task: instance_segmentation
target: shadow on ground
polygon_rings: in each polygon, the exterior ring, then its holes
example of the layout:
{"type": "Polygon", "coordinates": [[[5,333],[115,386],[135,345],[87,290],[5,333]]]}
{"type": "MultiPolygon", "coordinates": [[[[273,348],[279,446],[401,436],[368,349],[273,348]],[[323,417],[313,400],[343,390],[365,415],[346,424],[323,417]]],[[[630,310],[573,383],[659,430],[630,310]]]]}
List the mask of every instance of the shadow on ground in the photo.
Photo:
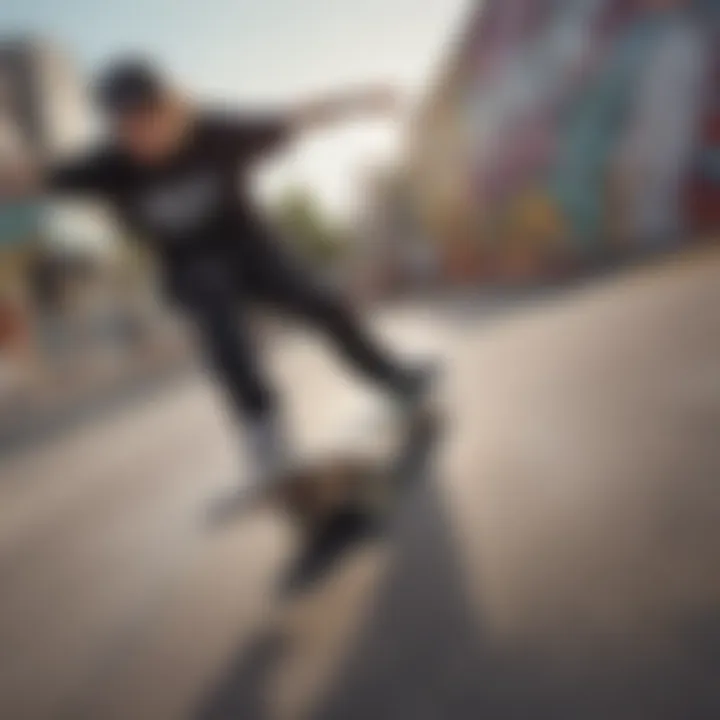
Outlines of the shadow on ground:
{"type": "MultiPolygon", "coordinates": [[[[310,716],[319,720],[352,720],[412,718],[416,720],[463,720],[480,717],[496,720],[531,717],[552,720],[604,719],[703,720],[720,716],[720,611],[707,618],[679,619],[663,656],[610,656],[591,647],[576,648],[563,657],[537,643],[507,652],[493,642],[467,601],[449,520],[435,484],[427,483],[411,499],[396,529],[394,558],[383,577],[373,609],[331,687],[327,689],[310,716]]],[[[195,715],[198,720],[263,720],[270,717],[268,681],[291,647],[277,630],[270,630],[238,657],[195,715]]]]}

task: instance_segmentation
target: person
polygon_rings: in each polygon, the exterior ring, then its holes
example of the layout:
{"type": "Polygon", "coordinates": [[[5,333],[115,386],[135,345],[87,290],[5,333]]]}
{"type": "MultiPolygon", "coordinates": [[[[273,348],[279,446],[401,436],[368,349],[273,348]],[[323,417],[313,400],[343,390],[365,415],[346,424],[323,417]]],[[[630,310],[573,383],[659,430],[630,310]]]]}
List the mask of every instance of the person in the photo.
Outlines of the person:
{"type": "MultiPolygon", "coordinates": [[[[281,311],[304,319],[326,334],[349,364],[392,396],[403,410],[411,410],[427,389],[428,370],[403,366],[373,339],[346,301],[309,277],[275,238],[250,199],[251,174],[258,161],[300,133],[361,112],[376,113],[391,108],[392,96],[385,90],[367,90],[353,94],[314,101],[274,114],[221,111],[190,101],[149,61],[125,58],[112,64],[98,79],[93,95],[108,122],[109,139],[82,157],[24,178],[25,189],[41,187],[55,194],[89,195],[109,202],[132,234],[146,239],[158,254],[164,286],[171,300],[194,322],[208,359],[244,425],[252,483],[262,484],[280,476],[290,458],[275,390],[269,380],[249,333],[247,311],[256,302],[270,304],[281,311]]],[[[23,183],[15,175],[15,189],[23,183]]]]}

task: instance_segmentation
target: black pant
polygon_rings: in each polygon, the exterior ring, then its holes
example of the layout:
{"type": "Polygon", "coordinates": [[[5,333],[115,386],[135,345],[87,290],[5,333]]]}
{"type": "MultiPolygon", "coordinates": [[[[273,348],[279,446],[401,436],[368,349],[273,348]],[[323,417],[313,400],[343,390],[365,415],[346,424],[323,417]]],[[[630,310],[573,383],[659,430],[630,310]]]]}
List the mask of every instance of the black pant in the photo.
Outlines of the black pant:
{"type": "Polygon", "coordinates": [[[175,264],[167,269],[171,295],[195,321],[205,347],[206,354],[220,381],[227,388],[238,411],[246,417],[257,418],[273,412],[277,401],[271,384],[265,375],[250,331],[247,311],[254,303],[262,303],[307,321],[330,337],[338,350],[358,371],[389,390],[400,388],[404,375],[380,347],[368,335],[349,307],[325,288],[315,282],[300,268],[271,248],[254,248],[237,258],[221,256],[198,258],[175,264]]]}

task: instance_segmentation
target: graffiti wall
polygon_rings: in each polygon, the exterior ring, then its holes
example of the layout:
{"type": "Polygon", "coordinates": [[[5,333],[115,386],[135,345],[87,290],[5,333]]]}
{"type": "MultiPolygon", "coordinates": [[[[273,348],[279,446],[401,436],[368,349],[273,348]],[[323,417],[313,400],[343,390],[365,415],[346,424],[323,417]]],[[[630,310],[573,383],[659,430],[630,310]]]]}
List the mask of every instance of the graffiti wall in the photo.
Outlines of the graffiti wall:
{"type": "Polygon", "coordinates": [[[718,99],[718,2],[678,0],[486,0],[479,24],[463,52],[455,107],[469,162],[466,168],[475,215],[478,242],[485,250],[526,256],[591,258],[611,251],[635,253],[668,247],[720,228],[718,202],[720,175],[718,99]]]}

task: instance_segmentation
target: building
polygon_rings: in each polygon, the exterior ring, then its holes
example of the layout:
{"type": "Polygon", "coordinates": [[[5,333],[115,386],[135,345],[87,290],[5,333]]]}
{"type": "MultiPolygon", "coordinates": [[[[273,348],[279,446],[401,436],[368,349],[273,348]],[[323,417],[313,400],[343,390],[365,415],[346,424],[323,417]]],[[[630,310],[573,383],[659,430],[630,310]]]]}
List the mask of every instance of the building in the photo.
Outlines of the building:
{"type": "MultiPolygon", "coordinates": [[[[86,143],[92,131],[92,118],[83,83],[70,57],[53,44],[33,38],[0,43],[0,160],[7,165],[24,162],[29,155],[49,161],[61,158],[86,143]]],[[[6,314],[24,314],[27,323],[45,294],[34,287],[35,264],[46,266],[56,255],[64,260],[68,254],[100,255],[108,251],[111,234],[98,209],[81,205],[37,200],[4,207],[0,211],[0,302],[6,314]]]]}
{"type": "MultiPolygon", "coordinates": [[[[706,82],[717,59],[717,0],[670,0],[664,4],[640,0],[484,0],[473,8],[415,123],[409,156],[411,191],[417,212],[437,244],[438,273],[454,282],[475,282],[482,278],[535,277],[614,256],[663,249],[689,238],[697,227],[700,199],[693,203],[690,190],[697,156],[703,156],[703,143],[711,142],[718,85],[706,82]],[[696,130],[708,115],[704,141],[696,130]]],[[[706,170],[696,185],[702,185],[704,218],[712,218],[707,198],[717,197],[717,176],[706,170]]]]}

